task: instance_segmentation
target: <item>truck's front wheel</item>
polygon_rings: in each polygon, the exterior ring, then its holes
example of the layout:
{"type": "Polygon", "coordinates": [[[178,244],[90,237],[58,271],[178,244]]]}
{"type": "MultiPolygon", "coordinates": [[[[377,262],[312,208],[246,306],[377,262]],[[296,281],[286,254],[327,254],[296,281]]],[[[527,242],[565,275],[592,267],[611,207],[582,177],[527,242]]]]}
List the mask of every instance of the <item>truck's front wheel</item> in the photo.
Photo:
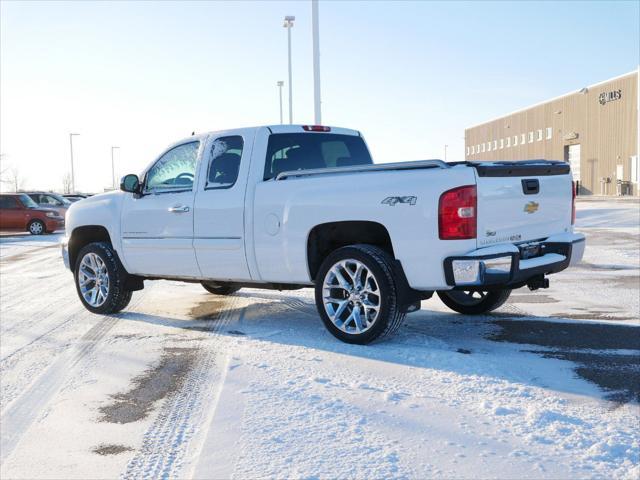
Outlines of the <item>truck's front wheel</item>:
{"type": "Polygon", "coordinates": [[[400,309],[396,280],[392,266],[393,259],[388,253],[378,247],[363,244],[340,248],[329,255],[322,264],[316,277],[315,298],[318,311],[328,331],[343,342],[358,344],[367,344],[379,337],[393,333],[400,326],[405,315],[400,309]]]}
{"type": "Polygon", "coordinates": [[[74,272],[76,287],[80,299],[87,310],[97,314],[109,314],[118,312],[125,308],[132,298],[132,292],[124,289],[126,273],[110,244],[103,242],[96,242],[89,244],[82,248],[78,255],[74,272]]]}
{"type": "Polygon", "coordinates": [[[459,313],[473,315],[487,313],[498,308],[506,302],[512,290],[506,289],[505,290],[489,291],[466,291],[460,290],[438,291],[438,296],[447,307],[459,313]]]}

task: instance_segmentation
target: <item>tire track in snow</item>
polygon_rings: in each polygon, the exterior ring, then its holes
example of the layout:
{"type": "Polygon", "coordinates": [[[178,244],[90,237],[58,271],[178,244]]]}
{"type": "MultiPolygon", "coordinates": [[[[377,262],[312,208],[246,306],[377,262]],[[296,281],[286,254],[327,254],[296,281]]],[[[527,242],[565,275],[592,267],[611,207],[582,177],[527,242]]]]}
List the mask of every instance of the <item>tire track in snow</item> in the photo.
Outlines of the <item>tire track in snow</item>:
{"type": "Polygon", "coordinates": [[[519,316],[531,316],[531,314],[525,311],[513,304],[506,302],[508,303],[506,303],[500,307],[499,306],[500,310],[505,311],[508,313],[519,316]]]}
{"type": "Polygon", "coordinates": [[[283,303],[289,308],[311,316],[319,317],[317,310],[314,304],[310,304],[296,297],[285,297],[283,303]]]}
{"type": "MultiPolygon", "coordinates": [[[[113,327],[121,318],[117,316],[104,316],[79,339],[72,349],[67,350],[52,363],[25,392],[15,399],[5,408],[0,417],[0,423],[2,427],[2,434],[0,440],[0,464],[4,464],[30,426],[42,412],[48,403],[62,387],[74,367],[96,348],[99,342],[113,327]]],[[[135,307],[141,302],[144,296],[140,294],[134,303],[135,307]]]]}
{"type": "MultiPolygon", "coordinates": [[[[13,310],[22,307],[26,301],[33,304],[34,300],[34,294],[33,283],[38,280],[32,279],[28,279],[21,282],[16,281],[16,275],[12,275],[12,287],[16,287],[11,290],[3,285],[2,292],[4,298],[11,298],[13,302],[7,302],[2,305],[2,310],[13,310]]],[[[73,286],[73,280],[71,277],[64,279],[60,277],[48,282],[46,293],[37,299],[42,303],[49,302],[45,305],[51,309],[50,297],[56,298],[59,292],[63,292],[65,290],[69,290],[69,285],[73,286]]],[[[6,278],[6,273],[3,272],[0,274],[6,278]]]]}
{"type": "Polygon", "coordinates": [[[197,364],[184,381],[180,390],[165,400],[156,418],[143,437],[141,448],[130,461],[120,479],[135,479],[178,478],[186,457],[190,450],[190,446],[195,437],[199,437],[199,441],[204,442],[207,432],[198,431],[200,426],[207,425],[206,419],[211,416],[211,411],[215,409],[221,389],[221,373],[226,367],[215,348],[226,329],[238,320],[240,314],[236,306],[240,303],[238,297],[228,297],[229,302],[219,318],[210,328],[211,336],[201,348],[201,357],[197,364]]]}
{"type": "Polygon", "coordinates": [[[52,245],[28,250],[23,252],[19,252],[9,257],[4,257],[0,259],[0,267],[4,273],[11,273],[22,270],[26,267],[31,267],[35,265],[42,266],[43,262],[50,263],[56,261],[59,265],[63,265],[62,259],[58,245],[52,245]]]}
{"type": "Polygon", "coordinates": [[[65,299],[65,303],[53,310],[51,309],[50,304],[47,308],[33,312],[29,312],[29,317],[7,329],[0,333],[6,338],[13,334],[19,335],[20,331],[37,332],[39,326],[43,326],[46,330],[32,338],[22,345],[14,348],[8,352],[3,350],[3,355],[0,359],[0,369],[4,365],[6,361],[28,348],[34,344],[49,337],[50,334],[59,329],[80,318],[88,316],[77,297],[65,299]],[[48,326],[47,321],[52,318],[55,322],[56,316],[63,320],[58,323],[51,322],[48,326]],[[45,310],[49,311],[43,315],[40,313],[45,310]]]}
{"type": "Polygon", "coordinates": [[[63,266],[61,259],[57,258],[51,253],[40,259],[33,265],[26,261],[21,260],[16,263],[16,269],[9,269],[0,266],[0,283],[3,301],[1,308],[3,315],[14,313],[18,309],[22,311],[25,306],[30,310],[27,318],[17,322],[13,320],[7,329],[7,322],[3,322],[2,328],[3,335],[20,327],[27,321],[29,327],[34,321],[39,322],[41,313],[47,312],[47,316],[57,313],[60,307],[58,303],[51,305],[51,297],[68,304],[72,295],[65,295],[65,291],[74,292],[72,276],[63,266]],[[44,279],[37,276],[49,271],[56,272],[44,279]],[[42,285],[47,285],[44,292],[42,285]],[[53,265],[49,266],[50,261],[53,265]]]}

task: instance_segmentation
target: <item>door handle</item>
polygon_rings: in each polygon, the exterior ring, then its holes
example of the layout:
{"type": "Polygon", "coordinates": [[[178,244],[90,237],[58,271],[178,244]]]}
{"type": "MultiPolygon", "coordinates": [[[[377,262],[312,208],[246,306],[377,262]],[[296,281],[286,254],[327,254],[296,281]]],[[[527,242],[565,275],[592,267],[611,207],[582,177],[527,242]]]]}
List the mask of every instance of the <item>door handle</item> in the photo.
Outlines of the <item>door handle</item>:
{"type": "Polygon", "coordinates": [[[185,205],[174,205],[176,206],[169,207],[168,210],[169,212],[174,213],[180,213],[189,212],[189,207],[185,205]]]}

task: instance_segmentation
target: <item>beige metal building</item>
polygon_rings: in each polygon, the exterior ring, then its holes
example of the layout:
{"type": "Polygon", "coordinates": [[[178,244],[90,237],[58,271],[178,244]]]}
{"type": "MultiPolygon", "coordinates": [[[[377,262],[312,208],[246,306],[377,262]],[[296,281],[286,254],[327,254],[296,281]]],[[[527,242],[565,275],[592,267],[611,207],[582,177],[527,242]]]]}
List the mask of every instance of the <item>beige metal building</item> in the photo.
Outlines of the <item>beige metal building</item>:
{"type": "Polygon", "coordinates": [[[638,107],[639,78],[638,71],[629,73],[532,106],[484,123],[465,129],[465,158],[470,161],[521,160],[540,159],[568,161],[571,165],[574,177],[578,182],[580,194],[613,195],[640,194],[640,167],[638,157],[638,107]]]}

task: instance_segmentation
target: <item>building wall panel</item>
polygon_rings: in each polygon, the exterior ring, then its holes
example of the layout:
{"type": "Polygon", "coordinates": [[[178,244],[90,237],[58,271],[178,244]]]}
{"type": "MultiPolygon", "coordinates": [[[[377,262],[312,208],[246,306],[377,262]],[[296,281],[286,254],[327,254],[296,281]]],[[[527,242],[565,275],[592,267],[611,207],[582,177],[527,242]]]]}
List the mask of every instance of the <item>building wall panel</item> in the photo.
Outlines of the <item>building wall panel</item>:
{"type": "MultiPolygon", "coordinates": [[[[632,73],[582,89],[578,91],[467,129],[465,133],[465,147],[474,146],[474,152],[480,144],[480,151],[466,156],[467,160],[482,161],[546,159],[551,160],[565,160],[565,149],[571,145],[581,144],[581,194],[617,194],[616,180],[631,181],[631,156],[638,155],[638,72],[632,73]],[[617,179],[618,165],[622,165],[622,177],[617,179]],[[547,140],[547,130],[552,127],[552,138],[547,140]],[[538,132],[542,129],[542,140],[538,141],[538,132]],[[529,141],[529,132],[533,132],[533,142],[529,141]],[[523,132],[525,136],[525,144],[520,142],[523,132]],[[497,140],[497,149],[493,149],[493,140],[497,140]],[[491,151],[486,148],[487,142],[491,142],[491,151]],[[518,137],[518,145],[514,144],[514,136],[518,137]],[[609,179],[610,183],[604,184],[602,179],[609,179]],[[501,139],[505,145],[500,148],[501,139]],[[507,148],[507,137],[510,144],[507,148]]],[[[639,194],[638,185],[634,185],[634,193],[639,194]]]]}

